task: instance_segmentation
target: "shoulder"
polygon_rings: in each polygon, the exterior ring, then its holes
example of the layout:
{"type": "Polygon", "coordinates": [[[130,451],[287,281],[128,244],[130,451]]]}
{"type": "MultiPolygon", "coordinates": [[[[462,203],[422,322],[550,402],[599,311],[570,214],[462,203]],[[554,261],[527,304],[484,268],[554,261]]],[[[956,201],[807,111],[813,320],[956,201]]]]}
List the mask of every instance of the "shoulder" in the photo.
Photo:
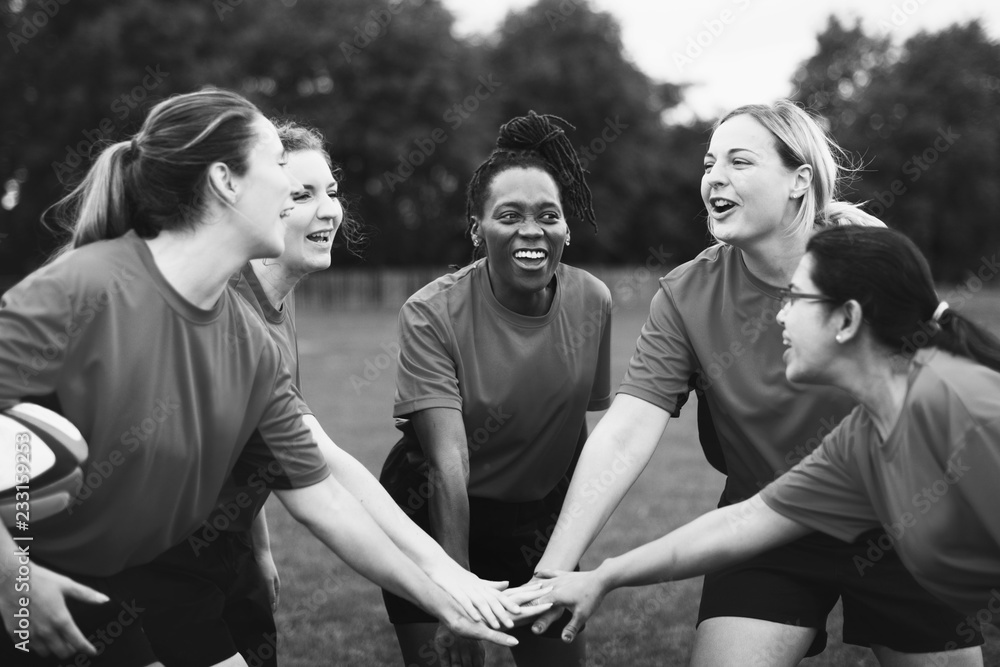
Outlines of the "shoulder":
{"type": "Polygon", "coordinates": [[[674,285],[704,280],[725,273],[738,259],[735,248],[724,244],[716,244],[704,250],[691,260],[676,267],[660,280],[661,286],[674,285]]]}
{"type": "Polygon", "coordinates": [[[611,303],[611,292],[605,283],[592,274],[582,269],[564,264],[559,264],[556,270],[557,281],[563,291],[563,299],[581,300],[587,303],[602,303],[610,307],[611,303]]]}
{"type": "Polygon", "coordinates": [[[9,293],[12,297],[21,291],[35,293],[46,290],[58,290],[69,301],[86,300],[124,291],[134,280],[145,272],[142,261],[135,246],[136,242],[141,243],[140,238],[122,238],[95,242],[69,252],[51,263],[40,268],[27,277],[9,293]]]}
{"type": "Polygon", "coordinates": [[[948,410],[954,417],[966,419],[976,422],[997,417],[1000,412],[1000,373],[970,359],[934,348],[926,348],[918,351],[915,362],[919,366],[908,396],[908,401],[916,409],[926,411],[948,410]]]}
{"type": "Polygon", "coordinates": [[[401,311],[401,316],[405,313],[436,312],[447,312],[450,308],[450,304],[476,298],[475,286],[475,276],[486,269],[484,260],[477,261],[456,271],[437,278],[420,289],[407,299],[401,311]]]}

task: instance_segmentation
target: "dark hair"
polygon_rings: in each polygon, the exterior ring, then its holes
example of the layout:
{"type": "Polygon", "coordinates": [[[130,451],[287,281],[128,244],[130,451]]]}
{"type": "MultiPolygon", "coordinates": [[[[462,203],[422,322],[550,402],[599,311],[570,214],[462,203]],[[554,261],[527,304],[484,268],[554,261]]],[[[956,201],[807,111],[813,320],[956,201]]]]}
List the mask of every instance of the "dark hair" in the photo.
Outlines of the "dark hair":
{"type": "MultiPolygon", "coordinates": [[[[322,156],[337,182],[338,186],[342,186],[344,178],[343,170],[332,159],[325,147],[325,137],[316,129],[288,120],[275,121],[280,140],[288,153],[303,151],[316,151],[322,156]]],[[[349,210],[349,203],[341,192],[338,197],[344,210],[343,219],[337,235],[344,243],[345,248],[360,259],[367,241],[367,236],[363,230],[363,224],[353,216],[353,211],[349,210]]]]}
{"type": "Polygon", "coordinates": [[[550,174],[558,185],[563,206],[568,213],[593,226],[596,233],[597,225],[592,205],[592,195],[585,179],[585,171],[565,131],[557,122],[575,130],[573,125],[556,116],[529,111],[527,115],[513,118],[501,126],[495,149],[486,160],[478,167],[468,185],[466,211],[471,233],[474,217],[482,216],[492,181],[498,174],[513,168],[538,168],[550,174]]]}
{"type": "Polygon", "coordinates": [[[813,258],[812,281],[821,292],[837,302],[856,301],[861,304],[863,316],[876,339],[896,353],[911,354],[917,349],[932,346],[973,360],[1000,372],[1000,340],[949,307],[935,319],[939,301],[927,261],[913,242],[903,234],[890,229],[873,227],[834,227],[817,232],[808,242],[806,251],[813,258]]]}
{"type": "Polygon", "coordinates": [[[79,185],[55,205],[60,225],[71,232],[71,238],[53,257],[95,241],[116,238],[133,228],[142,237],[153,238],[162,230],[193,228],[203,211],[208,187],[208,167],[214,162],[224,162],[238,176],[247,173],[249,155],[259,136],[252,123],[263,117],[258,108],[237,93],[215,89],[204,90],[170,97],[153,107],[139,131],[129,140],[116,143],[104,149],[79,185]]]}

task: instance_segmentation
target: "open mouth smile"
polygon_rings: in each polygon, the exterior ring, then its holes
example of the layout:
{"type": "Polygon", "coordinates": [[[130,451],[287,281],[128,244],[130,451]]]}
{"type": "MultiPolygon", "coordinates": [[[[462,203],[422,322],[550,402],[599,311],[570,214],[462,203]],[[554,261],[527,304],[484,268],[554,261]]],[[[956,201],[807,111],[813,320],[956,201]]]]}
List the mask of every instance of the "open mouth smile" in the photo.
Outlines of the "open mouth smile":
{"type": "Polygon", "coordinates": [[[716,216],[721,216],[735,208],[737,205],[734,201],[721,197],[710,197],[709,202],[711,212],[716,216]]]}
{"type": "Polygon", "coordinates": [[[327,229],[314,232],[306,235],[306,239],[311,242],[321,245],[328,245],[332,241],[333,235],[333,229],[327,229]]]}

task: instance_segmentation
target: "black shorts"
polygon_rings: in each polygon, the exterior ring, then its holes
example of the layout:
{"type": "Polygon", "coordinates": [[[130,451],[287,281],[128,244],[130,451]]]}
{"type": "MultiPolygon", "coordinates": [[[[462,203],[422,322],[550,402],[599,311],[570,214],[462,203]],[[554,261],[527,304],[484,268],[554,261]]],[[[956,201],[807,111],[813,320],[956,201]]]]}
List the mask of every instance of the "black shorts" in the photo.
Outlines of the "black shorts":
{"type": "MultiPolygon", "coordinates": [[[[472,572],[484,580],[508,581],[513,588],[530,580],[550,538],[561,509],[569,482],[565,480],[540,501],[513,503],[470,497],[469,567],[472,572]]],[[[384,468],[380,480],[394,499],[418,526],[429,533],[429,503],[425,476],[417,470],[409,468],[391,455],[384,468]]],[[[406,600],[383,589],[383,598],[392,624],[437,623],[438,619],[406,600]]],[[[572,616],[567,612],[559,622],[552,624],[542,636],[556,639],[572,616]]],[[[514,636],[530,634],[530,624],[508,631],[514,636]]]]}
{"type": "Polygon", "coordinates": [[[146,565],[130,568],[119,575],[144,608],[143,627],[153,650],[166,667],[202,667],[220,662],[239,652],[251,667],[276,666],[277,634],[265,581],[254,557],[250,532],[220,531],[216,540],[191,543],[185,541],[171,548],[146,565]]]}
{"type": "MultiPolygon", "coordinates": [[[[23,638],[12,638],[3,630],[0,639],[0,665],[7,667],[54,667],[58,666],[93,667],[142,667],[156,662],[156,658],[143,633],[142,624],[146,611],[116,577],[88,577],[65,572],[59,572],[75,581],[103,593],[112,599],[108,602],[98,605],[81,602],[73,598],[66,598],[66,603],[76,625],[99,653],[94,657],[81,653],[65,659],[43,658],[32,652],[26,653],[15,647],[23,638]]],[[[31,637],[29,633],[27,647],[31,649],[31,637]]],[[[37,623],[37,619],[29,616],[31,623],[37,623]]],[[[33,628],[30,624],[26,631],[31,633],[33,628]]],[[[30,599],[31,593],[25,595],[30,599]]]]}
{"type": "Polygon", "coordinates": [[[709,618],[728,616],[758,619],[795,626],[818,628],[818,633],[807,654],[813,656],[823,651],[827,642],[826,619],[839,597],[843,599],[843,642],[862,646],[880,645],[904,653],[923,653],[954,650],[984,644],[977,624],[970,625],[965,616],[947,606],[922,588],[905,568],[881,530],[865,533],[852,545],[818,533],[764,553],[739,565],[705,576],[698,623],[709,618]]]}

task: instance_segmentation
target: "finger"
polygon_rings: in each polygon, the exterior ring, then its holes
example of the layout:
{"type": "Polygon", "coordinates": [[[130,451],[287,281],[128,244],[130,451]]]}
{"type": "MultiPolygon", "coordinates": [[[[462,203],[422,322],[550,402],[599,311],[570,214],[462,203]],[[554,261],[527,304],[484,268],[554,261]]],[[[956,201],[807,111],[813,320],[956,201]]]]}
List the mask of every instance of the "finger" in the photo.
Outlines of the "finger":
{"type": "Polygon", "coordinates": [[[518,645],[518,640],[511,636],[489,628],[483,625],[478,625],[473,627],[463,634],[471,638],[486,640],[499,645],[509,647],[518,645]]]}
{"type": "Polygon", "coordinates": [[[68,613],[56,620],[55,634],[59,640],[58,645],[64,653],[57,653],[58,657],[65,659],[76,653],[83,653],[93,656],[97,654],[97,650],[84,636],[68,613]]]}
{"type": "Polygon", "coordinates": [[[532,632],[539,635],[545,632],[553,622],[557,620],[562,614],[564,608],[560,606],[549,610],[537,619],[532,626],[532,632]]]}
{"type": "Polygon", "coordinates": [[[500,581],[482,580],[485,584],[496,589],[500,591],[507,589],[509,585],[509,581],[500,581]]]}
{"type": "Polygon", "coordinates": [[[552,609],[553,603],[549,602],[547,603],[540,603],[531,605],[523,606],[521,612],[518,616],[518,620],[530,618],[544,613],[552,609]]]}
{"type": "Polygon", "coordinates": [[[63,597],[71,597],[81,601],[93,604],[101,604],[109,602],[110,598],[106,595],[96,590],[63,576],[61,583],[60,581],[63,597]]]}
{"type": "MultiPolygon", "coordinates": [[[[491,606],[489,600],[483,598],[476,604],[476,608],[480,613],[484,621],[493,629],[499,629],[501,624],[494,610],[491,606]]],[[[509,622],[509,617],[507,617],[507,621],[509,622]]],[[[504,614],[505,618],[508,615],[504,614]]]]}
{"type": "Polygon", "coordinates": [[[535,601],[552,592],[553,586],[538,586],[531,589],[526,589],[513,592],[507,591],[505,594],[506,599],[516,603],[522,605],[535,601]]]}
{"type": "Polygon", "coordinates": [[[575,639],[586,620],[585,616],[574,610],[573,616],[568,624],[564,628],[561,634],[562,640],[567,643],[571,643],[575,639]]]}
{"type": "Polygon", "coordinates": [[[535,577],[539,579],[549,579],[557,577],[568,573],[567,571],[557,570],[552,570],[540,570],[535,573],[535,577]]]}

